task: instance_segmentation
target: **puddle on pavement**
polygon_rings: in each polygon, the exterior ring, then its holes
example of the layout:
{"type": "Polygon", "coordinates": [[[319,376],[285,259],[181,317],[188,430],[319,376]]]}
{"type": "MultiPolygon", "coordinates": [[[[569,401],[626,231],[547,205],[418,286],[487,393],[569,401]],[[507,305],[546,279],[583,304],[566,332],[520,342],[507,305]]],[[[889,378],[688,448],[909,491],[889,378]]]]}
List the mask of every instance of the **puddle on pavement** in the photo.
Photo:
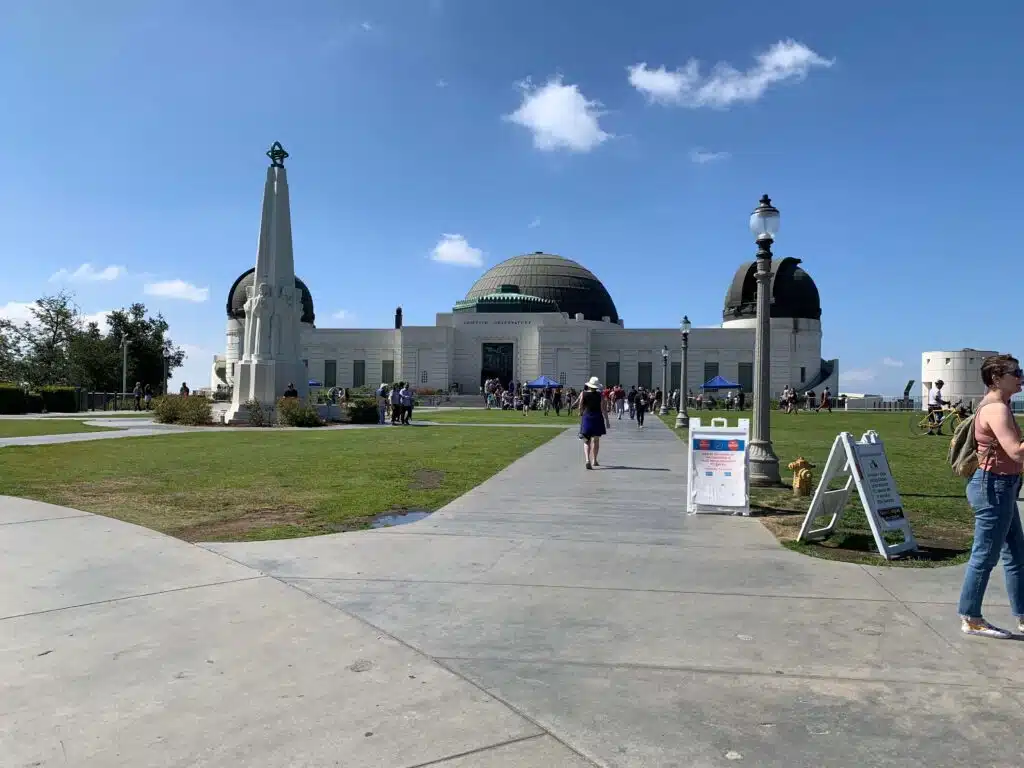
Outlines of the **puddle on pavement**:
{"type": "Polygon", "coordinates": [[[372,519],[370,526],[372,528],[377,528],[390,527],[415,522],[424,519],[433,513],[426,511],[411,510],[407,512],[383,514],[377,516],[372,519]]]}

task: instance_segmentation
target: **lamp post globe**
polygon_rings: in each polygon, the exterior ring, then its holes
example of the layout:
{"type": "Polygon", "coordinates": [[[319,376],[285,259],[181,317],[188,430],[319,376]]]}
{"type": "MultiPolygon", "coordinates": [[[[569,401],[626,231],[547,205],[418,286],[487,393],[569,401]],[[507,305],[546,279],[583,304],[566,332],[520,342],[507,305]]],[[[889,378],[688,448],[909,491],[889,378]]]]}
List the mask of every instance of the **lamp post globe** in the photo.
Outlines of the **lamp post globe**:
{"type": "Polygon", "coordinates": [[[661,405],[659,411],[659,415],[663,416],[668,414],[668,367],[669,351],[667,346],[664,344],[661,352],[663,361],[663,375],[661,401],[661,405]]]}
{"type": "Polygon", "coordinates": [[[770,358],[771,341],[770,334],[771,266],[772,254],[771,247],[779,229],[780,217],[778,209],[773,206],[768,195],[763,195],[750,217],[749,225],[758,247],[756,255],[756,273],[757,289],[754,376],[753,428],[750,442],[749,459],[751,485],[759,486],[777,485],[781,483],[779,460],[773,449],[770,433],[770,389],[771,385],[770,358]]]}
{"type": "Polygon", "coordinates": [[[691,328],[691,323],[685,314],[680,324],[681,336],[681,370],[679,400],[675,428],[683,428],[688,429],[689,424],[688,405],[688,385],[687,378],[688,356],[688,340],[691,328]]]}

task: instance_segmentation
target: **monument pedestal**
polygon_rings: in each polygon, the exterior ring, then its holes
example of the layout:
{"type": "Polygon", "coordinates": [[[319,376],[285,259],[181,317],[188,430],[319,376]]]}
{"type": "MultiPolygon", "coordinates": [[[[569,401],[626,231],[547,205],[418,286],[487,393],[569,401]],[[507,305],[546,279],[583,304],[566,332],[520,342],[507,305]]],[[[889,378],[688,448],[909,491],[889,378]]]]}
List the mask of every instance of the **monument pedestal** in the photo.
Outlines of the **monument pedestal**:
{"type": "Polygon", "coordinates": [[[240,362],[236,374],[234,394],[231,406],[225,414],[225,423],[232,425],[244,425],[249,423],[248,401],[255,400],[259,402],[266,417],[273,423],[278,399],[283,396],[288,384],[293,384],[302,398],[305,391],[305,367],[302,363],[296,364],[273,360],[240,362]]]}

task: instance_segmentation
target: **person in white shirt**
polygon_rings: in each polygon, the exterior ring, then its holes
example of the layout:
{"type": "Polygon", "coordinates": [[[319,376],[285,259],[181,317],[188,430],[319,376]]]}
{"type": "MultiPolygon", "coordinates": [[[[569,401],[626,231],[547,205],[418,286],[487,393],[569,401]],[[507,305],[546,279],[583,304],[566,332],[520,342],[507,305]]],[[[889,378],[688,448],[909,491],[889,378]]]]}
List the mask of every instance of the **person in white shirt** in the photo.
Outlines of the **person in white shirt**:
{"type": "Polygon", "coordinates": [[[402,420],[403,410],[403,404],[401,390],[405,383],[399,382],[392,387],[390,395],[392,408],[391,421],[392,425],[398,424],[402,420]]]}
{"type": "MultiPolygon", "coordinates": [[[[929,389],[927,409],[929,413],[929,420],[934,424],[939,424],[941,420],[941,411],[944,406],[949,404],[949,401],[943,399],[941,395],[941,390],[944,385],[944,381],[940,379],[935,381],[933,386],[929,389]]],[[[929,429],[928,434],[937,434],[933,429],[929,429]]]]}
{"type": "Polygon", "coordinates": [[[405,425],[409,425],[412,411],[413,409],[413,393],[409,385],[405,384],[400,393],[402,402],[402,414],[401,423],[405,425]]]}

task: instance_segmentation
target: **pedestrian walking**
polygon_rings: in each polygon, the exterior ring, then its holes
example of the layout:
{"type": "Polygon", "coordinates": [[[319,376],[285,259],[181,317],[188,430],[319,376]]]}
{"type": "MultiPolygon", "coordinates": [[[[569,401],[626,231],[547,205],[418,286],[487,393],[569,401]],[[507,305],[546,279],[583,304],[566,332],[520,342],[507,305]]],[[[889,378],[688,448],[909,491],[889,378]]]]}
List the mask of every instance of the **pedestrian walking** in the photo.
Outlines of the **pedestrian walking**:
{"type": "Polygon", "coordinates": [[[586,469],[590,470],[599,465],[598,458],[601,437],[606,434],[606,429],[602,387],[597,377],[593,375],[584,386],[584,390],[580,395],[576,405],[580,408],[581,422],[579,437],[583,441],[585,465],[586,469]]]}
{"type": "Polygon", "coordinates": [[[1012,633],[991,624],[983,618],[982,605],[992,570],[1002,556],[1006,589],[1011,609],[1017,619],[1017,632],[1024,632],[1024,532],[1017,504],[1024,467],[1024,444],[1020,428],[1009,405],[1011,397],[1022,390],[1021,380],[1023,375],[1018,359],[1006,354],[986,357],[982,362],[981,377],[988,390],[978,407],[972,426],[977,444],[978,467],[967,484],[966,495],[975,517],[975,532],[971,555],[966,569],[958,606],[963,633],[1001,639],[1012,639],[1012,633]]]}

